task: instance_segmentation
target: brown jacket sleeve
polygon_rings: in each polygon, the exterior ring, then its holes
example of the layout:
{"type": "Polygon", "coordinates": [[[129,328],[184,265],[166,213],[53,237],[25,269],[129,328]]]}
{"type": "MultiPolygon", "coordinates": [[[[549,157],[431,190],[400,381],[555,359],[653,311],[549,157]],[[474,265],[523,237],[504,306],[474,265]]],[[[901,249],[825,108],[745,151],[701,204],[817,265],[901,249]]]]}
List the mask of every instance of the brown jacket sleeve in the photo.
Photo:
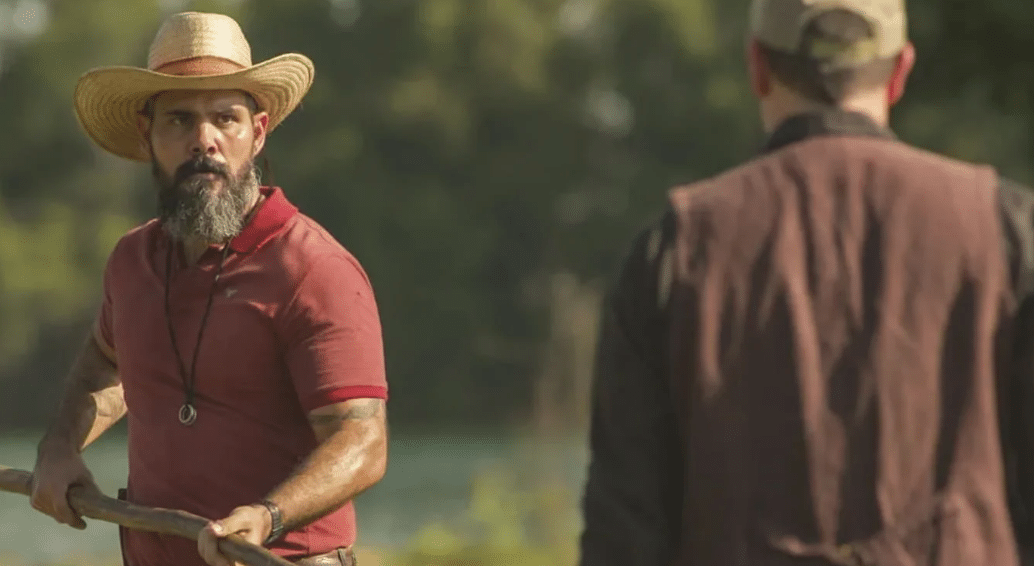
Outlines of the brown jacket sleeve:
{"type": "Polygon", "coordinates": [[[682,504],[680,463],[682,454],[666,374],[667,361],[666,256],[675,223],[670,215],[637,238],[605,300],[595,368],[590,443],[590,464],[583,502],[584,531],[581,538],[579,566],[665,566],[671,562],[682,504]]]}
{"type": "Polygon", "coordinates": [[[1034,550],[1034,442],[1034,194],[1028,189],[1005,179],[1000,186],[1000,210],[1011,277],[1017,300],[1017,311],[1009,330],[1002,363],[1005,369],[999,394],[1003,449],[1005,455],[1010,504],[1017,540],[1025,555],[1030,556],[1034,550]]]}

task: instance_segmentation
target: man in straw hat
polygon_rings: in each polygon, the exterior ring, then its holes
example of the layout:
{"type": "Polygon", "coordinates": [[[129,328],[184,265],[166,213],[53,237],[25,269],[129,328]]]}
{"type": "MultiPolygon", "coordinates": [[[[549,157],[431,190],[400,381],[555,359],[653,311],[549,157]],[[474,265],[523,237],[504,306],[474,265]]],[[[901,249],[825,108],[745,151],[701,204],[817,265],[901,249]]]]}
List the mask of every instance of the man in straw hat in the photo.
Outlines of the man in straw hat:
{"type": "Polygon", "coordinates": [[[359,262],[319,225],[292,206],[278,187],[260,186],[254,162],[268,134],[295,109],[313,82],[313,64],[303,55],[287,54],[253,65],[249,45],[237,23],[227,16],[192,12],[176,14],[165,21],[151,46],[147,69],[119,67],[92,70],[82,77],[75,92],[75,108],[86,133],[105,150],[131,160],[150,162],[158,190],[158,218],[129,231],[115,246],[104,273],[104,296],[94,331],[75,363],[59,412],[40,444],[33,485],[33,507],[72,527],[86,527],[65,501],[68,487],[75,484],[95,485],[80,450],[128,413],[129,455],[128,501],[148,506],[179,509],[214,519],[197,542],[129,530],[123,532],[123,552],[128,566],[227,564],[216,548],[217,538],[234,532],[302,565],[352,565],[356,525],[351,499],[381,479],[386,467],[385,397],[386,383],[379,318],[372,288],[359,262]]]}
{"type": "Polygon", "coordinates": [[[672,191],[665,215],[637,238],[605,303],[594,389],[590,463],[583,504],[582,566],[856,566],[927,565],[1014,566],[1032,538],[1026,515],[1034,501],[1034,197],[988,167],[968,164],[916,149],[897,140],[888,127],[890,107],[900,99],[916,53],[907,38],[904,0],[753,0],[748,54],[749,76],[769,138],[759,156],[728,172],[672,191]]]}

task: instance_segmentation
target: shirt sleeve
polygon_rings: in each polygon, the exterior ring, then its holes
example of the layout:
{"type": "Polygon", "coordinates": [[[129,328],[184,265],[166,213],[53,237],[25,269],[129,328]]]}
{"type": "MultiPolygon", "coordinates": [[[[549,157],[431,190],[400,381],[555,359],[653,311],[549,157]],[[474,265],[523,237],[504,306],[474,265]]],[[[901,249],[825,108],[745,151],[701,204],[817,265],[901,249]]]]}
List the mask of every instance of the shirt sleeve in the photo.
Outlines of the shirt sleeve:
{"type": "Polygon", "coordinates": [[[282,321],[285,344],[285,360],[301,406],[307,411],[356,398],[388,398],[381,326],[373,289],[364,271],[354,258],[344,255],[333,255],[318,259],[301,281],[293,299],[285,310],[282,321]]]}
{"type": "Polygon", "coordinates": [[[595,366],[590,433],[590,464],[582,503],[584,527],[580,542],[580,566],[660,566],[670,564],[675,552],[682,507],[681,482],[682,451],[667,375],[667,323],[666,304],[670,278],[670,247],[675,221],[669,212],[658,225],[640,234],[625,260],[618,277],[605,298],[595,366]]]}

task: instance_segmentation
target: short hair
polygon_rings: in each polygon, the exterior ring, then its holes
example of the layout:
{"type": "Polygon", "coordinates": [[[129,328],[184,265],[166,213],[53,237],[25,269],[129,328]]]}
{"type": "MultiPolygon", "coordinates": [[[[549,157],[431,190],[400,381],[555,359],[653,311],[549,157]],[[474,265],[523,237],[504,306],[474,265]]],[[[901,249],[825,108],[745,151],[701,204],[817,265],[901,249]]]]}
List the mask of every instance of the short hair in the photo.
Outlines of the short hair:
{"type": "MultiPolygon", "coordinates": [[[[144,107],[141,111],[140,114],[150,120],[154,118],[155,103],[157,99],[162,93],[160,92],[154,94],[146,100],[144,107]]],[[[255,98],[249,92],[243,91],[238,91],[245,97],[245,104],[250,111],[252,115],[257,114],[260,108],[255,98]]]]}
{"type": "Polygon", "coordinates": [[[860,15],[841,9],[835,9],[821,14],[812,19],[802,33],[802,40],[797,52],[791,53],[771,48],[759,42],[761,51],[774,77],[781,83],[805,98],[816,102],[835,105],[858,93],[887,83],[893,74],[898,57],[876,59],[857,65],[838,65],[829,60],[810,55],[811,45],[824,44],[850,45],[873,38],[875,34],[870,23],[860,15]]]}

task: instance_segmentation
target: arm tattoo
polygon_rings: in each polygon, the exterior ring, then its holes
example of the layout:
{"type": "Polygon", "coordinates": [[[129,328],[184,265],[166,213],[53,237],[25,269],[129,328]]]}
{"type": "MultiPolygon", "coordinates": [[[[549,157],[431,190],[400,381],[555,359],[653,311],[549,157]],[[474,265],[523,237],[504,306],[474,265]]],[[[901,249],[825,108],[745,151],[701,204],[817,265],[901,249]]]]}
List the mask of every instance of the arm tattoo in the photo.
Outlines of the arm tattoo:
{"type": "Polygon", "coordinates": [[[309,420],[313,426],[324,427],[340,424],[346,421],[353,421],[370,419],[379,416],[382,410],[384,404],[383,400],[377,399],[364,399],[348,406],[344,412],[340,413],[316,415],[309,415],[309,420]]]}

